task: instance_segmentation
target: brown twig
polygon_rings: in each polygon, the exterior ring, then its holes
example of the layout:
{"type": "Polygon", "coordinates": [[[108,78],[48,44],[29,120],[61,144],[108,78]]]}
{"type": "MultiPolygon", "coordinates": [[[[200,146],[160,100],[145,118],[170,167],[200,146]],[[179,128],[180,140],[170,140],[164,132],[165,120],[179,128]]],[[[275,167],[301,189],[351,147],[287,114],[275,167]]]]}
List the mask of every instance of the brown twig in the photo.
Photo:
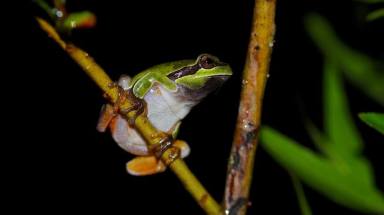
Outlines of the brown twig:
{"type": "MultiPolygon", "coordinates": [[[[102,90],[110,98],[111,102],[115,102],[118,100],[119,92],[116,87],[111,87],[113,83],[112,81],[102,68],[84,51],[72,44],[68,44],[60,38],[60,36],[52,26],[44,20],[40,18],[36,18],[41,28],[57,43],[67,52],[70,56],[102,90]]],[[[182,159],[178,158],[174,161],[174,155],[169,148],[163,153],[161,158],[164,163],[170,163],[170,168],[176,175],[205,212],[208,214],[217,215],[222,214],[222,209],[218,203],[213,198],[193,174],[182,159]]],[[[150,146],[158,144],[167,137],[164,133],[156,130],[145,115],[139,115],[135,121],[135,128],[139,131],[150,146]]],[[[125,110],[133,105],[129,99],[126,99],[120,103],[120,109],[125,110]]],[[[130,112],[125,116],[129,119],[136,117],[134,112],[130,112]]]]}
{"type": "Polygon", "coordinates": [[[258,133],[260,124],[262,101],[268,73],[273,43],[275,28],[275,23],[274,25],[276,0],[255,0],[252,29],[248,49],[247,56],[243,73],[243,85],[241,95],[241,99],[234,138],[229,160],[224,200],[224,206],[226,214],[235,215],[242,215],[246,213],[247,205],[253,170],[254,157],[256,152],[258,133]]]}

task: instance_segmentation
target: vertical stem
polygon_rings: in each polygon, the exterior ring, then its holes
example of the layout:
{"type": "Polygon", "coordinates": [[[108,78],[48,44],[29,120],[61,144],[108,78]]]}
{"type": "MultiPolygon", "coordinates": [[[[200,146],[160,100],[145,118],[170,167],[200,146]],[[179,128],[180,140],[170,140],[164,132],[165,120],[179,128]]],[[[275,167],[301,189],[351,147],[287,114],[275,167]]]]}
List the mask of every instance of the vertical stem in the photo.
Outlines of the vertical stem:
{"type": "Polygon", "coordinates": [[[276,0],[255,0],[252,29],[248,49],[243,75],[241,98],[235,133],[229,160],[224,200],[224,206],[227,214],[234,215],[245,214],[247,209],[249,192],[252,178],[254,158],[257,145],[257,141],[260,124],[262,101],[268,73],[275,29],[275,10],[276,0]]]}

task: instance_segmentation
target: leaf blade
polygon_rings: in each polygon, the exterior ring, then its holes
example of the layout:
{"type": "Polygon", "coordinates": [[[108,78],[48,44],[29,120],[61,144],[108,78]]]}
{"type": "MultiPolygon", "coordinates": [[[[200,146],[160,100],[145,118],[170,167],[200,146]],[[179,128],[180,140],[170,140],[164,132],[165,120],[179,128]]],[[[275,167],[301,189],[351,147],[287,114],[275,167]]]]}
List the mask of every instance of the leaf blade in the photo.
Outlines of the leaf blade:
{"type": "Polygon", "coordinates": [[[366,124],[375,129],[381,133],[384,134],[384,113],[360,113],[359,115],[360,119],[366,123],[366,124]]]}
{"type": "Polygon", "coordinates": [[[351,83],[355,85],[367,95],[379,103],[384,106],[384,82],[384,68],[383,64],[372,59],[366,55],[349,47],[340,40],[332,27],[326,19],[319,15],[315,14],[309,14],[305,20],[305,26],[309,35],[317,46],[326,57],[337,63],[351,83]]]}
{"type": "Polygon", "coordinates": [[[332,145],[332,149],[336,150],[339,155],[346,160],[354,159],[362,150],[362,140],[356,127],[355,126],[348,107],[348,102],[342,85],[341,74],[338,70],[336,64],[330,60],[326,60],[324,67],[323,93],[324,111],[324,124],[327,136],[328,136],[332,145]]]}
{"type": "Polygon", "coordinates": [[[369,21],[373,21],[384,17],[384,8],[380,8],[382,9],[378,9],[369,13],[366,17],[366,20],[369,21]]]}
{"type": "Polygon", "coordinates": [[[301,215],[312,215],[312,211],[307,199],[305,195],[303,187],[301,183],[296,175],[292,173],[290,173],[290,175],[292,182],[293,186],[295,190],[299,206],[301,211],[301,215]]]}
{"type": "Polygon", "coordinates": [[[261,142],[264,149],[281,165],[298,176],[304,183],[312,187],[329,198],[338,203],[353,209],[369,213],[384,213],[384,198],[382,193],[372,187],[362,183],[358,180],[353,179],[355,175],[344,173],[334,166],[326,159],[317,155],[310,150],[301,146],[294,141],[283,135],[271,128],[267,127],[263,127],[260,134],[261,142]]]}

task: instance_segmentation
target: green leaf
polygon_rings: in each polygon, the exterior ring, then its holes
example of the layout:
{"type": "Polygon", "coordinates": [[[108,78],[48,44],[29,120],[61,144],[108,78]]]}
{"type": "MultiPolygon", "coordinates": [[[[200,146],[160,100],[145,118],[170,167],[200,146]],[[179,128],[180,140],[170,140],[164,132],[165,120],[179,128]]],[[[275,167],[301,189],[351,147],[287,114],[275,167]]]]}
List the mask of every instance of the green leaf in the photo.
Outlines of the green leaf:
{"type": "Polygon", "coordinates": [[[264,148],[278,163],[296,175],[306,184],[312,187],[329,198],[338,203],[359,211],[369,213],[384,213],[384,198],[383,194],[369,183],[362,183],[359,171],[350,168],[344,169],[339,168],[333,164],[330,160],[316,154],[310,150],[300,145],[294,141],[271,128],[267,127],[263,127],[260,134],[261,142],[264,148]]]}
{"type": "Polygon", "coordinates": [[[384,0],[355,0],[355,1],[363,3],[373,4],[378,3],[384,3],[384,0]]]}
{"type": "Polygon", "coordinates": [[[373,21],[384,17],[384,8],[382,8],[377,10],[376,10],[368,14],[366,18],[368,22],[369,21],[373,21]]]}
{"type": "Polygon", "coordinates": [[[303,187],[300,181],[296,175],[292,173],[290,173],[291,178],[292,180],[293,186],[295,190],[297,197],[299,205],[301,212],[302,215],[312,215],[312,211],[305,195],[303,187]]]}
{"type": "Polygon", "coordinates": [[[45,0],[33,0],[34,3],[42,9],[52,18],[55,16],[53,8],[50,8],[52,7],[48,4],[47,3],[45,0]]]}
{"type": "Polygon", "coordinates": [[[324,71],[323,93],[324,109],[324,124],[326,133],[331,143],[331,147],[327,150],[336,150],[332,154],[337,154],[348,162],[356,157],[362,151],[362,140],[355,126],[348,108],[348,102],[342,85],[341,74],[337,69],[336,64],[328,60],[325,62],[324,71]]]}
{"type": "Polygon", "coordinates": [[[364,121],[367,124],[373,128],[377,130],[383,134],[384,134],[384,113],[360,113],[359,115],[360,119],[364,121]]]}
{"type": "Polygon", "coordinates": [[[348,79],[374,100],[384,106],[384,68],[383,64],[376,61],[364,54],[352,49],[342,42],[338,37],[326,19],[316,14],[311,14],[306,17],[306,28],[315,43],[327,58],[338,64],[337,66],[340,67],[348,79]]]}
{"type": "Polygon", "coordinates": [[[319,150],[330,159],[334,160],[338,163],[339,163],[343,162],[340,157],[340,156],[337,151],[332,148],[333,146],[329,139],[313,124],[313,122],[308,119],[307,118],[305,125],[306,129],[312,140],[315,144],[318,150],[319,150]]]}

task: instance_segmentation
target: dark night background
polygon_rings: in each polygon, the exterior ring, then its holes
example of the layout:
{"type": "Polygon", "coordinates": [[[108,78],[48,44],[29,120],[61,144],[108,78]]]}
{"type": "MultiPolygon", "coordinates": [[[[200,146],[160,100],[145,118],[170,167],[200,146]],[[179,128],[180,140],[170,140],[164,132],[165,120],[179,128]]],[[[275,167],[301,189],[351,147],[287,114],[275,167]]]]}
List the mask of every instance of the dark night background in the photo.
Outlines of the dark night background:
{"type": "MultiPolygon", "coordinates": [[[[32,4],[22,4],[20,15],[15,24],[22,32],[18,35],[15,56],[10,55],[13,66],[11,95],[15,95],[6,106],[12,106],[15,113],[2,113],[14,118],[7,126],[13,138],[4,144],[14,146],[15,152],[6,164],[11,169],[8,200],[19,203],[12,209],[56,213],[61,211],[90,213],[103,211],[107,214],[202,214],[201,210],[171,171],[148,177],[132,177],[125,172],[125,163],[133,157],[115,145],[109,134],[98,133],[95,128],[100,108],[104,101],[100,90],[62,50],[40,30],[32,16],[44,14],[32,4]]],[[[227,163],[237,112],[242,70],[247,44],[254,1],[195,0],[191,1],[69,1],[70,10],[88,9],[97,14],[98,22],[95,29],[73,32],[72,41],[85,50],[115,79],[124,73],[132,75],[154,64],[185,58],[194,58],[201,53],[212,53],[233,67],[234,75],[219,91],[197,106],[183,122],[179,138],[188,141],[192,148],[192,153],[186,160],[187,164],[216,199],[221,200],[224,189],[227,163]]],[[[263,111],[263,123],[270,125],[309,147],[313,147],[303,125],[303,114],[311,117],[317,125],[322,126],[322,56],[304,31],[303,22],[305,15],[311,12],[317,12],[329,19],[342,39],[351,46],[379,59],[383,59],[383,20],[367,23],[363,19],[365,14],[374,7],[350,1],[334,1],[306,0],[288,1],[280,0],[277,6],[277,30],[270,75],[267,86],[263,111]]],[[[249,214],[300,214],[299,209],[289,175],[260,147],[257,152],[249,214]]],[[[383,163],[384,137],[355,119],[365,141],[365,154],[374,166],[377,186],[384,192],[384,167],[383,163]]],[[[305,191],[314,214],[360,214],[333,203],[306,186],[305,191]]],[[[382,107],[375,103],[354,87],[346,83],[352,113],[367,111],[382,111],[382,107]]],[[[7,32],[12,38],[14,32],[7,32]]]]}

